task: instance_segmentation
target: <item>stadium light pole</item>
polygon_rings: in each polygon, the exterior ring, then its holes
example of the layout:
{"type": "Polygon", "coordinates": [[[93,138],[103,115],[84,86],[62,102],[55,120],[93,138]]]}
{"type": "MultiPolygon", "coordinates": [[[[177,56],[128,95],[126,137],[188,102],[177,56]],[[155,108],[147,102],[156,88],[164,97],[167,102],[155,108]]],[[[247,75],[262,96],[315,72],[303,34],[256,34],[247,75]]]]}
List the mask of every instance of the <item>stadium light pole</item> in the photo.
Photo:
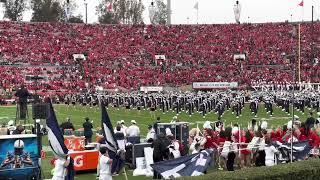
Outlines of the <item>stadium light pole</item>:
{"type": "Polygon", "coordinates": [[[172,15],[171,10],[171,0],[167,0],[167,25],[171,25],[171,13],[172,15]]]}
{"type": "Polygon", "coordinates": [[[87,4],[86,0],[84,0],[85,10],[85,21],[87,25],[87,8],[88,2],[87,4]]]}

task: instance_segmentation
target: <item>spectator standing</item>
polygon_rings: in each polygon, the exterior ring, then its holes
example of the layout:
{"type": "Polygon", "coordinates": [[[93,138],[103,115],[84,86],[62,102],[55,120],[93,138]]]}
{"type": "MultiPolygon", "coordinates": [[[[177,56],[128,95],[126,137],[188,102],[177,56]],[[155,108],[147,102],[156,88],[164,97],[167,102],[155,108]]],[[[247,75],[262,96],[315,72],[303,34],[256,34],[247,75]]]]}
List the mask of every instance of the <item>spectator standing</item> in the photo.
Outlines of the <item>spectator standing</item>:
{"type": "Polygon", "coordinates": [[[115,139],[117,142],[118,147],[118,151],[116,156],[118,157],[116,161],[113,161],[112,167],[114,167],[111,169],[115,169],[114,175],[120,174],[119,173],[123,167],[125,163],[124,158],[125,160],[125,150],[126,140],[124,134],[121,130],[121,126],[119,124],[116,128],[116,132],[114,134],[115,139]]]}
{"type": "Polygon", "coordinates": [[[93,126],[91,121],[90,123],[88,116],[87,118],[86,116],[85,121],[83,124],[84,131],[85,141],[86,146],[87,144],[92,142],[92,137],[93,133],[92,130],[93,126]]]}
{"type": "Polygon", "coordinates": [[[66,159],[59,157],[56,161],[55,159],[54,166],[55,164],[52,180],[64,180],[67,174],[67,168],[69,165],[70,161],[70,157],[69,155],[66,159]]]}
{"type": "Polygon", "coordinates": [[[273,146],[269,138],[266,138],[265,141],[266,144],[265,149],[265,165],[268,166],[273,166],[277,164],[276,161],[275,154],[279,153],[279,151],[274,147],[276,146],[273,146]]]}
{"type": "Polygon", "coordinates": [[[316,121],[314,117],[313,118],[313,113],[311,112],[309,112],[309,116],[306,121],[305,124],[307,128],[307,130],[310,130],[314,125],[316,121]]]}
{"type": "Polygon", "coordinates": [[[148,128],[148,132],[146,138],[146,142],[153,142],[155,140],[156,136],[155,130],[154,130],[152,125],[149,125],[148,128]]]}
{"type": "Polygon", "coordinates": [[[127,126],[125,126],[125,121],[123,120],[120,121],[121,127],[121,131],[125,134],[123,135],[127,136],[127,126]]]}
{"type": "Polygon", "coordinates": [[[67,129],[72,129],[73,132],[75,129],[72,123],[71,124],[71,119],[69,118],[67,118],[67,121],[62,123],[60,126],[61,129],[63,134],[65,133],[63,132],[67,129]]]}
{"type": "Polygon", "coordinates": [[[140,136],[140,130],[138,126],[137,127],[136,122],[135,120],[131,120],[132,125],[127,128],[127,136],[129,137],[140,136]]]}
{"type": "Polygon", "coordinates": [[[98,174],[99,176],[99,180],[112,180],[111,169],[112,159],[110,159],[107,152],[107,148],[105,146],[101,146],[103,147],[100,147],[100,151],[101,155],[99,159],[99,170],[98,174]]]}
{"type": "MultiPolygon", "coordinates": [[[[164,160],[168,159],[169,155],[169,150],[168,146],[171,144],[169,139],[162,133],[160,133],[157,137],[153,144],[153,159],[154,163],[163,161],[164,160]]],[[[155,171],[154,170],[154,174],[153,179],[161,179],[161,175],[155,171]]]]}
{"type": "Polygon", "coordinates": [[[21,87],[15,94],[15,96],[19,98],[18,102],[20,115],[20,119],[26,119],[27,113],[27,100],[30,95],[31,95],[27,89],[26,89],[24,85],[21,85],[21,87]]]}

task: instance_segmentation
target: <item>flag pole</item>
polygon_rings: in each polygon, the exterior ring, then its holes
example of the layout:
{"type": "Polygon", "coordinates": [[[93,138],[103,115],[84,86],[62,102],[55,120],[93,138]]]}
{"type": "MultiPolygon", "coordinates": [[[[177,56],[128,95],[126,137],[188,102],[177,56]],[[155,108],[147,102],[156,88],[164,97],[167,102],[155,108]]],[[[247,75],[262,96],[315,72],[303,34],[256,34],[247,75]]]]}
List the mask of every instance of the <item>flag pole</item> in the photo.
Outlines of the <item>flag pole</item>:
{"type": "Polygon", "coordinates": [[[299,85],[301,82],[301,27],[299,23],[298,25],[298,71],[299,85]]]}
{"type": "Polygon", "coordinates": [[[196,5],[193,7],[197,9],[197,25],[199,23],[198,19],[199,21],[199,1],[197,1],[196,5]]]}
{"type": "Polygon", "coordinates": [[[304,5],[302,8],[302,22],[304,22],[304,5]]]}
{"type": "Polygon", "coordinates": [[[198,17],[199,5],[198,0],[197,2],[197,25],[198,23],[198,17]]]}
{"type": "Polygon", "coordinates": [[[124,170],[125,180],[129,180],[128,179],[125,166],[124,165],[124,170]]]}
{"type": "Polygon", "coordinates": [[[239,152],[240,165],[241,167],[241,153],[240,148],[241,150],[241,144],[240,146],[241,142],[241,128],[240,124],[238,124],[239,128],[239,133],[238,131],[239,138],[239,142],[238,140],[239,144],[239,151],[238,154],[239,152]]]}

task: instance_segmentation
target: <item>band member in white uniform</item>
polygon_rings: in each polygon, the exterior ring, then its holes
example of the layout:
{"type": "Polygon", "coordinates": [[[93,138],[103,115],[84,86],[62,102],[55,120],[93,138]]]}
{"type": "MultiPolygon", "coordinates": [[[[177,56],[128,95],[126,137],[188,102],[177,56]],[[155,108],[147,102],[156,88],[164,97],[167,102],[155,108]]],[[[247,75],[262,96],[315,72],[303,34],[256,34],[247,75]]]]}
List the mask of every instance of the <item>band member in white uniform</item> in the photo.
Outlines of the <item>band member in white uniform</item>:
{"type": "Polygon", "coordinates": [[[101,146],[100,149],[101,157],[100,155],[98,167],[99,171],[98,170],[99,180],[112,180],[111,169],[112,158],[111,160],[109,157],[107,151],[107,147],[105,146],[101,146]]]}

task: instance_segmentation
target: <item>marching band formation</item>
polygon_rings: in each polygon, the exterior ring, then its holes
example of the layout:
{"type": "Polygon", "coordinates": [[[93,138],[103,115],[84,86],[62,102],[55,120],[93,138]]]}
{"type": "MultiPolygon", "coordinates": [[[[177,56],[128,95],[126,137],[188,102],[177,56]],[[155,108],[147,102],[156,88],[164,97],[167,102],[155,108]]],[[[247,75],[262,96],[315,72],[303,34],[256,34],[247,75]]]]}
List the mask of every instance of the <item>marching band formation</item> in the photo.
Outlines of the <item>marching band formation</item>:
{"type": "Polygon", "coordinates": [[[175,93],[173,92],[165,93],[152,93],[148,94],[136,93],[98,94],[68,94],[63,97],[56,96],[53,100],[56,103],[61,103],[63,102],[68,105],[76,105],[76,104],[93,107],[102,103],[109,107],[109,106],[117,108],[123,107],[127,109],[147,110],[154,111],[161,111],[165,113],[172,110],[178,114],[185,110],[191,117],[196,112],[202,113],[203,117],[210,112],[216,112],[219,116],[219,120],[226,110],[232,110],[232,113],[238,118],[242,113],[245,103],[249,103],[250,110],[257,118],[259,103],[263,103],[267,112],[272,116],[274,106],[281,107],[288,115],[291,111],[290,107],[293,103],[298,110],[304,113],[306,108],[312,108],[319,113],[320,109],[320,93],[313,91],[300,91],[293,94],[292,91],[256,91],[252,92],[246,91],[227,91],[205,92],[198,92],[175,93]]]}

